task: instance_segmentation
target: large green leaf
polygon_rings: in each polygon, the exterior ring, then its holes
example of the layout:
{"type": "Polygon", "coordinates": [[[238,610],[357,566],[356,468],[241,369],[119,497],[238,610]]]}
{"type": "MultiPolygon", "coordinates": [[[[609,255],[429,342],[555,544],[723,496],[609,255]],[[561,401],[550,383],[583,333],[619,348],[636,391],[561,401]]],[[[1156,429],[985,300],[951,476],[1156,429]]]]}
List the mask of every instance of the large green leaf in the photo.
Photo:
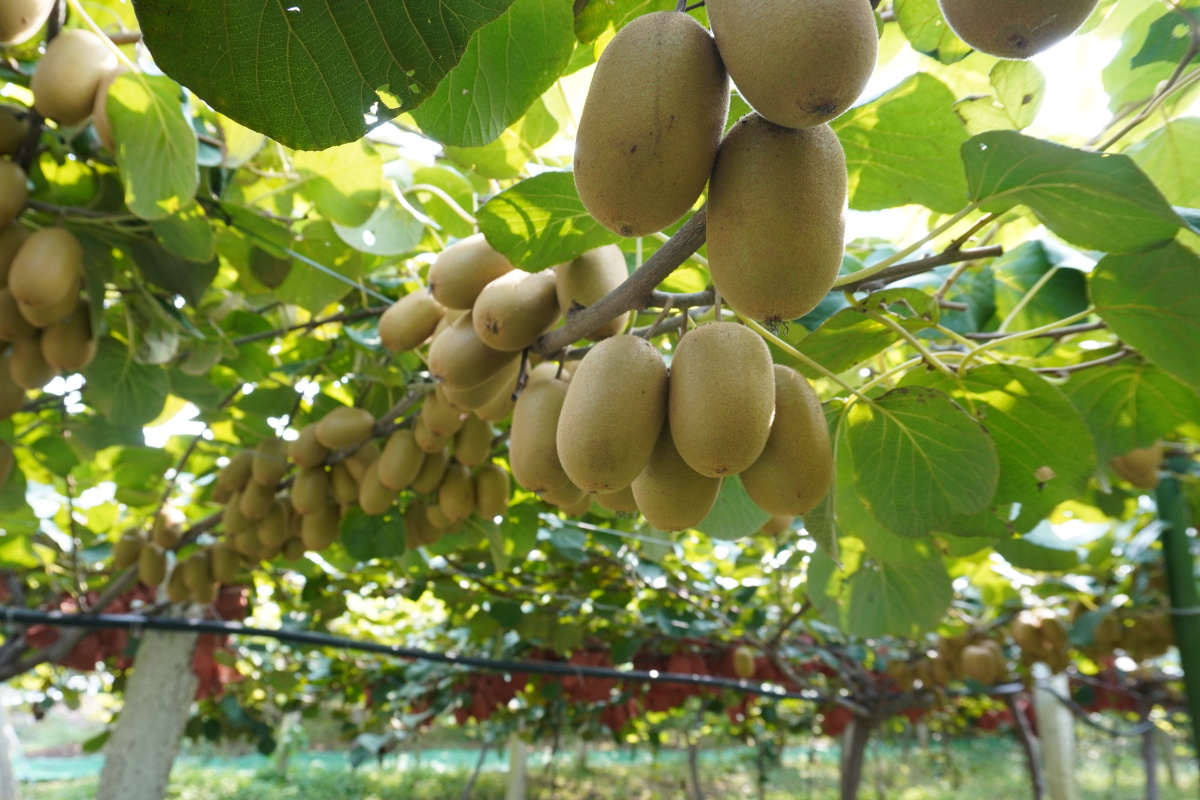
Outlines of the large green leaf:
{"type": "Polygon", "coordinates": [[[575,258],[584,252],[620,240],[617,236],[596,222],[584,208],[575,188],[573,174],[565,172],[546,172],[517,184],[489,200],[477,213],[478,224],[491,246],[508,257],[514,264],[527,271],[538,271],[575,258]]]}
{"type": "Polygon", "coordinates": [[[844,147],[849,171],[850,207],[857,210],[876,210],[916,203],[941,212],[952,213],[960,209],[966,200],[966,183],[958,150],[969,137],[961,121],[951,110],[955,98],[949,89],[936,78],[922,72],[909,77],[877,100],[851,110],[832,124],[844,147]]]}
{"type": "Polygon", "coordinates": [[[331,3],[282,3],[271,0],[140,0],[135,6],[145,41],[160,68],[202,98],[211,107],[239,123],[296,149],[315,150],[359,140],[368,130],[366,116],[387,116],[416,108],[460,60],[474,31],[503,14],[512,0],[341,0],[331,3]]]}
{"type": "Polygon", "coordinates": [[[393,558],[403,555],[405,551],[406,530],[402,513],[394,506],[383,514],[371,516],[356,507],[349,508],[342,518],[339,526],[341,541],[348,555],[359,561],[367,561],[372,559],[393,558]]]}
{"type": "Polygon", "coordinates": [[[994,131],[975,136],[961,147],[971,198],[989,212],[1004,212],[1019,204],[1027,205],[1052,232],[1074,245],[1109,252],[1133,252],[1173,239],[1182,222],[1161,193],[1129,157],[1078,150],[1010,131],[994,131]]]}
{"type": "Polygon", "coordinates": [[[1181,426],[1190,426],[1192,436],[1200,435],[1200,394],[1165,371],[1148,364],[1123,363],[1074,373],[1062,388],[1083,415],[1094,437],[1100,463],[1106,463],[1112,457],[1140,447],[1146,447],[1181,426]]]}
{"type": "Polygon", "coordinates": [[[294,165],[303,180],[302,192],[316,205],[318,211],[334,223],[352,227],[362,225],[368,221],[380,200],[382,184],[382,159],[368,143],[361,141],[329,149],[322,152],[300,152],[295,155],[294,165]]]}
{"type": "Polygon", "coordinates": [[[1135,347],[1154,363],[1195,386],[1200,388],[1200,360],[1195,349],[1200,343],[1200,258],[1181,244],[1173,242],[1164,247],[1139,254],[1106,256],[1095,268],[1090,283],[1091,296],[1099,314],[1122,340],[1135,347]]]}
{"type": "Polygon", "coordinates": [[[203,293],[216,277],[219,267],[215,258],[203,263],[198,263],[178,257],[156,243],[139,239],[128,245],[130,254],[147,281],[183,298],[189,305],[198,306],[203,293]]]}
{"type": "Polygon", "coordinates": [[[949,27],[938,5],[937,0],[896,0],[894,7],[895,14],[902,31],[914,49],[947,64],[955,63],[971,53],[971,48],[957,37],[949,27]]]}
{"type": "Polygon", "coordinates": [[[1190,117],[1172,121],[1159,128],[1126,152],[1156,184],[1169,201],[1176,206],[1195,207],[1200,206],[1200,118],[1190,117]]]}
{"type": "Polygon", "coordinates": [[[927,386],[945,392],[984,424],[997,446],[1001,474],[991,510],[954,522],[948,530],[963,535],[1004,536],[1031,530],[1060,503],[1075,498],[1084,491],[1095,467],[1093,439],[1085,421],[1061,390],[1033,372],[1016,366],[986,365],[952,378],[940,372],[914,373],[905,383],[927,386]]]}
{"type": "Polygon", "coordinates": [[[114,338],[104,338],[100,343],[95,360],[82,372],[87,380],[84,396],[86,400],[103,414],[115,426],[122,427],[139,426],[154,420],[162,410],[166,401],[169,387],[165,371],[160,368],[137,363],[126,346],[114,338]]]}
{"type": "Polygon", "coordinates": [[[351,290],[362,269],[362,255],[343,242],[329,222],[320,219],[304,227],[294,249],[297,253],[342,277],[342,280],[300,259],[294,259],[291,269],[283,283],[275,290],[276,297],[284,302],[300,306],[315,313],[338,300],[351,290]]]}
{"type": "Polygon", "coordinates": [[[144,219],[157,220],[178,213],[192,203],[198,184],[196,135],[181,109],[181,90],[178,84],[166,77],[130,73],[118,77],[109,88],[107,105],[126,202],[131,212],[144,219]]]}
{"type": "Polygon", "coordinates": [[[732,540],[752,535],[761,529],[770,517],[768,513],[758,508],[750,498],[738,476],[732,476],[724,479],[718,496],[711,511],[696,529],[715,539],[732,540]]]}
{"type": "Polygon", "coordinates": [[[503,132],[498,139],[482,147],[466,148],[446,147],[446,156],[461,165],[472,169],[484,178],[503,180],[515,178],[521,174],[537,148],[549,141],[559,131],[559,124],[540,98],[530,108],[523,117],[503,132]]]}
{"type": "Polygon", "coordinates": [[[575,34],[580,42],[590,43],[606,32],[614,33],[637,16],[656,11],[674,10],[676,3],[672,0],[585,0],[576,4],[575,34]]]}
{"type": "Polygon", "coordinates": [[[900,536],[923,537],[951,522],[957,515],[977,513],[987,507],[995,495],[1000,469],[995,445],[981,425],[943,393],[923,388],[912,387],[893,390],[872,403],[858,402],[848,411],[846,439],[855,462],[855,484],[862,500],[876,519],[900,536]]]}
{"type": "MultiPolygon", "coordinates": [[[[880,352],[899,340],[899,334],[878,320],[868,316],[858,309],[847,308],[836,313],[798,343],[797,348],[801,352],[834,373],[840,373],[880,352]]],[[[795,367],[811,378],[819,377],[820,373],[803,362],[798,362],[795,367]]]]}
{"type": "Polygon", "coordinates": [[[358,251],[382,256],[399,256],[410,252],[417,248],[425,232],[425,224],[404,206],[390,188],[382,194],[378,205],[368,220],[358,226],[333,225],[340,239],[358,251]]]}
{"type": "Polygon", "coordinates": [[[1024,537],[997,542],[995,546],[996,552],[1016,567],[1029,570],[1061,572],[1071,570],[1079,565],[1079,556],[1074,546],[1057,535],[1049,523],[1045,523],[1037,529],[1024,537]]]}
{"type": "Polygon", "coordinates": [[[216,241],[211,223],[200,204],[192,200],[177,213],[151,222],[151,226],[160,242],[167,251],[178,257],[192,262],[205,263],[213,261],[216,254],[216,241]]]}
{"type": "Polygon", "coordinates": [[[478,147],[495,140],[531,106],[559,77],[570,58],[575,43],[570,5],[560,0],[515,0],[506,13],[480,30],[472,39],[460,62],[413,115],[422,130],[445,144],[463,147],[478,147]]]}
{"type": "Polygon", "coordinates": [[[1033,61],[999,61],[991,71],[989,76],[994,90],[994,95],[972,96],[962,99],[955,105],[955,109],[972,133],[1001,129],[1024,129],[1033,123],[1041,107],[1045,93],[1045,76],[1033,61]]]}
{"type": "MultiPolygon", "coordinates": [[[[1086,278],[1079,270],[1063,266],[1065,248],[1052,241],[1029,241],[1008,252],[993,263],[995,318],[986,328],[991,331],[1012,315],[1006,329],[1010,331],[1026,330],[1046,325],[1085,310],[1088,304],[1086,278]],[[1034,297],[1026,296],[1040,281],[1041,285],[1034,297]]],[[[1046,340],[1019,340],[1005,346],[1005,353],[1038,356],[1054,346],[1046,340]]]]}

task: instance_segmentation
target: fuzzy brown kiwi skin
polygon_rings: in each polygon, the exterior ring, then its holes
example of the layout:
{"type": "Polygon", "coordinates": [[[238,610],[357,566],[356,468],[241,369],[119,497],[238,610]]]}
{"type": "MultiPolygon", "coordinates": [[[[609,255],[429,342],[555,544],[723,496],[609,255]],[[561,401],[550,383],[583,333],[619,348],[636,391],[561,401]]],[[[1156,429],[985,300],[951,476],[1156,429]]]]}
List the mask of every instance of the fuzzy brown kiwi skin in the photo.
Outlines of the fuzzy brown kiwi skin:
{"type": "Polygon", "coordinates": [[[480,293],[487,284],[515,268],[506,258],[491,247],[482,234],[476,234],[446,247],[438,256],[428,273],[430,290],[434,298],[446,308],[464,310],[472,307],[480,293]]]}

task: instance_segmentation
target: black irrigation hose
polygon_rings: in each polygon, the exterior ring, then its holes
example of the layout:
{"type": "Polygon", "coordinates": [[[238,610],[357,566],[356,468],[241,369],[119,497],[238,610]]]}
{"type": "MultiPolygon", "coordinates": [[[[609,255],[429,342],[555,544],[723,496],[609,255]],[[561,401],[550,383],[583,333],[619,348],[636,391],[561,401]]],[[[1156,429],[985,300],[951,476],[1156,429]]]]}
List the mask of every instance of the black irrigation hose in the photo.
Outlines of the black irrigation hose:
{"type": "Polygon", "coordinates": [[[4,606],[0,608],[0,620],[10,624],[41,624],[67,628],[142,630],[157,630],[271,638],[282,641],[374,653],[399,658],[419,660],[504,672],[521,672],[569,677],[589,677],[636,682],[681,684],[723,689],[777,699],[821,700],[822,696],[815,691],[791,692],[752,681],[697,675],[635,670],[623,671],[609,668],[540,661],[517,661],[453,655],[412,648],[360,641],[319,633],[255,627],[213,620],[189,620],[128,614],[67,614],[62,612],[34,610],[4,606]]]}

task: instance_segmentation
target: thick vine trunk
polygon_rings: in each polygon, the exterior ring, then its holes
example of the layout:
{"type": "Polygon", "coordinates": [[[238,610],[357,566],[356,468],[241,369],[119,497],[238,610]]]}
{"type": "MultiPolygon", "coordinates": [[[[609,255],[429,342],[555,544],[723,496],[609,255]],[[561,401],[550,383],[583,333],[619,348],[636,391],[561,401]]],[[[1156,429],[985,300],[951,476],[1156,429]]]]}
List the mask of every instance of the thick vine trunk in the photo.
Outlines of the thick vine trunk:
{"type": "Polygon", "coordinates": [[[16,737],[8,717],[6,706],[0,698],[0,800],[18,800],[19,794],[15,768],[17,742],[16,737]]]}
{"type": "Polygon", "coordinates": [[[1075,774],[1077,759],[1074,717],[1070,709],[1060,701],[1059,697],[1069,697],[1069,684],[1065,673],[1048,677],[1044,681],[1044,688],[1040,685],[1034,689],[1034,703],[1041,735],[1041,747],[1047,787],[1051,800],[1080,800],[1075,774]]]}
{"type": "Polygon", "coordinates": [[[96,800],[163,800],[172,766],[178,754],[189,711],[197,688],[197,680],[191,669],[197,635],[159,631],[146,631],[139,648],[132,675],[127,683],[124,706],[116,726],[105,748],[105,759],[96,800]]]}
{"type": "Polygon", "coordinates": [[[527,800],[527,744],[518,736],[514,735],[510,737],[509,748],[509,768],[505,800],[527,800]]]}
{"type": "Polygon", "coordinates": [[[693,790],[693,796],[694,800],[704,800],[704,793],[700,778],[698,762],[699,750],[696,742],[692,741],[688,743],[688,760],[689,768],[693,790]]]}
{"type": "Polygon", "coordinates": [[[1015,730],[1025,758],[1030,780],[1033,800],[1044,800],[1045,782],[1041,761],[1038,742],[1028,718],[1017,699],[1016,695],[1009,695],[1006,699],[1015,724],[1015,730]]]}
{"type": "Polygon", "coordinates": [[[840,800],[857,800],[863,772],[866,751],[870,738],[871,726],[867,720],[856,718],[843,734],[841,759],[840,800]]]}

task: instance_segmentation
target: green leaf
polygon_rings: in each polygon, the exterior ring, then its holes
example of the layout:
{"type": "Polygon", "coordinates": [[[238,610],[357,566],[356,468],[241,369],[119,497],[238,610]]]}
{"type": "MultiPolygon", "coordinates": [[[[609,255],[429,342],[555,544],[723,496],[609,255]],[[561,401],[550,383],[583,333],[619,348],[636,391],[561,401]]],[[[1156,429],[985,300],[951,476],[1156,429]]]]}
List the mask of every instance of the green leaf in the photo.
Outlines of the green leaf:
{"type": "Polygon", "coordinates": [[[454,169],[443,166],[417,168],[413,174],[413,187],[410,191],[425,213],[440,227],[444,234],[458,238],[466,238],[474,233],[474,227],[438,195],[419,187],[430,186],[438,188],[453,200],[462,210],[471,215],[475,213],[475,198],[470,182],[454,169]]]}
{"type": "Polygon", "coordinates": [[[215,0],[193,3],[176,0],[139,0],[136,10],[145,41],[158,66],[222,114],[291,148],[315,150],[355,141],[367,134],[366,114],[385,117],[416,108],[460,60],[474,31],[503,14],[511,0],[368,0],[300,5],[262,0],[215,0]],[[379,97],[382,89],[390,99],[379,97]]]}
{"type": "Polygon", "coordinates": [[[131,213],[147,220],[156,220],[180,212],[191,203],[198,185],[196,135],[181,110],[181,88],[167,77],[128,73],[117,78],[109,88],[107,105],[126,202],[131,213]]]}
{"type": "Polygon", "coordinates": [[[1095,468],[1093,438],[1083,418],[1060,389],[1037,374],[1016,366],[986,365],[952,379],[940,372],[915,373],[904,381],[906,385],[920,385],[942,391],[978,418],[994,439],[998,452],[1000,475],[993,505],[989,512],[969,517],[950,525],[949,532],[967,536],[989,535],[998,537],[1031,530],[1060,503],[1080,496],[1085,490],[1095,468]],[[1012,517],[1010,503],[1020,510],[1012,517]]]}
{"type": "Polygon", "coordinates": [[[139,426],[154,420],[163,409],[168,395],[168,384],[165,371],[160,368],[137,363],[126,346],[113,338],[101,339],[96,357],[90,365],[82,371],[87,382],[84,392],[86,400],[103,414],[115,427],[139,426]]]}
{"type": "Polygon", "coordinates": [[[937,0],[896,0],[894,7],[897,20],[904,34],[914,49],[945,64],[952,64],[964,58],[973,50],[958,38],[949,27],[938,5],[937,0]]]}
{"type": "MultiPolygon", "coordinates": [[[[993,263],[995,320],[987,329],[995,328],[1015,310],[1006,330],[1026,330],[1043,326],[1085,310],[1088,305],[1086,278],[1080,271],[1062,266],[1064,259],[1063,247],[1051,241],[1029,241],[1015,248],[993,263]],[[1039,281],[1045,281],[1032,298],[1026,299],[1027,295],[1039,281]]],[[[1052,348],[1052,344],[1036,340],[1024,340],[1006,345],[1006,353],[1036,356],[1052,348]]]]}
{"type": "Polygon", "coordinates": [[[484,178],[502,180],[515,178],[521,174],[537,148],[549,141],[559,131],[559,124],[540,98],[534,103],[520,120],[510,127],[496,140],[481,147],[469,148],[445,147],[447,157],[458,164],[471,169],[484,178]]]}
{"type": "Polygon", "coordinates": [[[348,246],[339,238],[332,225],[323,219],[305,225],[294,248],[296,252],[344,278],[340,280],[324,271],[299,259],[293,259],[292,268],[283,282],[274,292],[279,301],[296,305],[316,313],[345,296],[353,287],[362,271],[363,266],[361,254],[348,246]]]}
{"type": "Polygon", "coordinates": [[[1152,362],[1196,387],[1200,387],[1200,361],[1196,356],[1195,345],[1200,342],[1200,258],[1181,244],[1173,242],[1164,247],[1139,254],[1105,256],[1094,269],[1090,284],[1091,296],[1099,314],[1122,341],[1136,348],[1152,362]]]}
{"type": "Polygon", "coordinates": [[[587,0],[577,12],[574,27],[576,36],[580,42],[591,43],[603,34],[610,32],[614,34],[636,17],[656,11],[674,10],[676,4],[670,0],[587,0]]]}
{"type": "Polygon", "coordinates": [[[198,203],[192,201],[177,213],[152,221],[150,226],[164,248],[173,255],[191,262],[206,263],[212,262],[216,254],[216,244],[211,223],[198,203]]]}
{"type": "Polygon", "coordinates": [[[1193,436],[1200,434],[1200,394],[1165,371],[1148,364],[1119,363],[1102,368],[1076,372],[1063,386],[1063,390],[1085,419],[1095,439],[1098,461],[1105,465],[1110,458],[1136,448],[1148,447],[1160,438],[1185,425],[1191,426],[1193,436]]]}
{"type": "Polygon", "coordinates": [[[999,477],[999,463],[995,445],[980,424],[941,392],[915,387],[892,390],[872,403],[860,402],[851,407],[846,420],[846,439],[855,463],[855,484],[863,502],[879,522],[903,537],[924,537],[948,524],[956,515],[980,512],[993,500],[999,477]]]}
{"type": "Polygon", "coordinates": [[[1167,199],[1174,205],[1190,207],[1200,206],[1200,118],[1190,117],[1169,122],[1126,151],[1138,165],[1155,183],[1167,199]]]}
{"type": "Polygon", "coordinates": [[[396,558],[405,553],[406,530],[402,514],[394,504],[386,513],[374,516],[368,515],[356,506],[348,509],[341,519],[340,528],[340,539],[348,555],[361,563],[373,559],[396,558]]]}
{"type": "Polygon", "coordinates": [[[696,529],[715,539],[732,540],[752,535],[761,529],[770,518],[770,514],[758,508],[750,498],[738,476],[732,476],[724,479],[717,498],[712,509],[702,522],[697,525],[696,529]]]}
{"type": "Polygon", "coordinates": [[[953,112],[954,94],[940,81],[924,72],[909,77],[893,89],[871,103],[852,109],[832,124],[845,150],[849,173],[850,207],[862,211],[885,209],[914,203],[951,214],[962,208],[968,191],[958,151],[969,137],[961,121],[953,112]]]}
{"type": "Polygon", "coordinates": [[[380,200],[383,167],[381,158],[371,145],[364,140],[317,152],[299,152],[295,154],[294,167],[303,180],[302,193],[314,203],[320,213],[334,223],[354,227],[362,225],[369,220],[380,200]]]}
{"type": "Polygon", "coordinates": [[[445,144],[463,147],[478,147],[495,140],[531,106],[559,77],[570,58],[575,42],[571,28],[572,14],[570,6],[560,0],[515,0],[506,13],[481,29],[471,40],[460,62],[413,115],[423,131],[445,144]]]}
{"type": "Polygon", "coordinates": [[[409,253],[418,247],[425,232],[425,224],[419,219],[390,191],[385,191],[373,213],[361,226],[332,225],[341,240],[359,252],[382,256],[397,256],[409,253]]]}
{"type": "Polygon", "coordinates": [[[216,277],[219,267],[217,260],[213,259],[205,263],[198,263],[180,258],[156,243],[137,240],[127,245],[134,260],[146,281],[182,297],[190,305],[198,307],[204,292],[216,277]]]}
{"type": "Polygon", "coordinates": [[[995,131],[974,136],[961,148],[971,196],[986,211],[1000,213],[1024,203],[1054,234],[1079,247],[1114,252],[1137,251],[1172,239],[1182,222],[1159,191],[1128,156],[1081,151],[1009,131],[995,131]]]}
{"type": "Polygon", "coordinates": [[[1079,565],[1079,556],[1074,546],[1057,535],[1052,526],[1047,522],[1022,538],[1002,541],[996,543],[994,550],[1014,566],[1023,569],[1060,572],[1071,570],[1079,565]]]}
{"type": "Polygon", "coordinates": [[[992,69],[989,77],[995,91],[994,95],[966,97],[955,104],[955,109],[972,134],[997,129],[1024,129],[1033,123],[1041,107],[1045,93],[1045,76],[1033,61],[1000,61],[992,69]]]}
{"type": "Polygon", "coordinates": [[[584,252],[620,240],[617,236],[596,222],[586,211],[576,192],[573,175],[567,172],[546,172],[517,184],[489,200],[477,213],[478,224],[490,244],[524,270],[535,272],[575,258],[584,252]]]}

